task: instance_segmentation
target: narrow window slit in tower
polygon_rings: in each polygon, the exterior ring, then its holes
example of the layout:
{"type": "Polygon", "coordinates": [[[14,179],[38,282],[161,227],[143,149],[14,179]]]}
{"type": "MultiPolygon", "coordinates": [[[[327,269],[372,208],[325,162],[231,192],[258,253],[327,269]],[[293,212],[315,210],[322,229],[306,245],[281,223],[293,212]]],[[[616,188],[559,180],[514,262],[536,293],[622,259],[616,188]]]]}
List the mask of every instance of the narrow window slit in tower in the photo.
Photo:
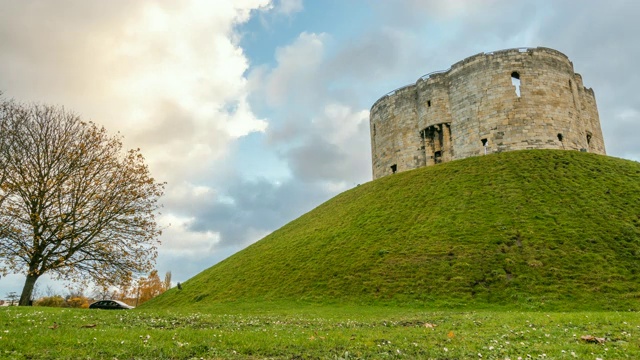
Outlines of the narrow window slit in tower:
{"type": "Polygon", "coordinates": [[[557,136],[559,141],[562,142],[563,140],[563,135],[560,133],[558,133],[557,136]]]}
{"type": "Polygon", "coordinates": [[[427,100],[427,106],[430,107],[431,107],[431,100],[427,100]]]}
{"type": "Polygon", "coordinates": [[[512,84],[515,88],[515,90],[517,97],[520,97],[520,84],[521,86],[520,76],[518,72],[512,72],[511,74],[511,78],[512,84]]]}
{"type": "Polygon", "coordinates": [[[482,139],[481,138],[482,145],[484,148],[484,154],[486,155],[487,153],[488,139],[486,138],[482,139]]]}
{"type": "Polygon", "coordinates": [[[376,126],[374,123],[373,128],[373,134],[375,137],[376,133],[376,126]]]}
{"type": "Polygon", "coordinates": [[[397,164],[392,164],[394,165],[390,165],[392,166],[390,167],[393,174],[395,174],[397,171],[397,164]]]}

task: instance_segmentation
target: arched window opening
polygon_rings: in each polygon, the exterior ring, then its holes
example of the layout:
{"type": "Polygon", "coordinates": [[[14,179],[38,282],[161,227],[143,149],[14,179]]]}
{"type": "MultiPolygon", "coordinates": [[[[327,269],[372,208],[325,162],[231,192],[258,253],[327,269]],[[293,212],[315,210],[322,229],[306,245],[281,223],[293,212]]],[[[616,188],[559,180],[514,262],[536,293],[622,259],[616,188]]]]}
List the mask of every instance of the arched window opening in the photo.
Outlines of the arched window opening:
{"type": "Polygon", "coordinates": [[[435,164],[438,164],[442,162],[442,153],[441,151],[438,151],[434,152],[434,160],[435,164]]]}
{"type": "Polygon", "coordinates": [[[520,75],[519,73],[514,71],[514,72],[511,73],[511,80],[512,84],[515,88],[515,90],[517,97],[520,97],[520,87],[521,83],[520,79],[520,75]]]}
{"type": "Polygon", "coordinates": [[[390,165],[392,166],[390,167],[393,174],[395,174],[397,171],[397,166],[396,164],[392,164],[394,165],[390,165]]]}
{"type": "Polygon", "coordinates": [[[589,131],[587,131],[586,134],[587,145],[585,150],[586,152],[590,152],[591,151],[590,146],[591,141],[592,137],[592,133],[589,131]]]}
{"type": "Polygon", "coordinates": [[[559,141],[562,142],[563,140],[563,135],[560,133],[558,133],[557,136],[559,141]]]}

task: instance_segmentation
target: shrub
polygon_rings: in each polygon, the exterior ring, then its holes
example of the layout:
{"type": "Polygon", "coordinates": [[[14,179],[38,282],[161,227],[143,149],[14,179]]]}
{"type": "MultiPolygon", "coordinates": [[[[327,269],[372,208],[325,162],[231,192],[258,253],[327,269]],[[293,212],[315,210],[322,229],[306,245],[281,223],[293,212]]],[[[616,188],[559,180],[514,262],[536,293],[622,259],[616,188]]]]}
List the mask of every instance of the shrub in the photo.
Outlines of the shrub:
{"type": "Polygon", "coordinates": [[[43,297],[35,301],[34,304],[35,306],[56,307],[63,307],[65,303],[65,301],[63,297],[59,295],[55,295],[53,296],[43,297]]]}
{"type": "Polygon", "coordinates": [[[89,302],[87,298],[85,297],[72,297],[68,299],[67,298],[66,305],[67,307],[76,308],[88,308],[89,306],[89,302]]]}

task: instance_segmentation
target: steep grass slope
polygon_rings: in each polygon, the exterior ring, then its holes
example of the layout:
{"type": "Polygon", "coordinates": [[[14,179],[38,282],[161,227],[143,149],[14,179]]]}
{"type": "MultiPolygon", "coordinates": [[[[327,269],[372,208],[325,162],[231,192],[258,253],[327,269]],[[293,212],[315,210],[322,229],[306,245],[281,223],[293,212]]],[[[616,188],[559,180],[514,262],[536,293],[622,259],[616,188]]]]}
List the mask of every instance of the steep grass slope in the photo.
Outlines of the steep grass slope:
{"type": "Polygon", "coordinates": [[[245,249],[183,283],[183,290],[173,289],[149,302],[148,306],[205,306],[213,302],[288,301],[335,302],[450,307],[507,305],[528,308],[636,309],[640,298],[640,164],[632,161],[572,151],[536,150],[511,152],[465,159],[389,176],[346,191],[245,249]]]}

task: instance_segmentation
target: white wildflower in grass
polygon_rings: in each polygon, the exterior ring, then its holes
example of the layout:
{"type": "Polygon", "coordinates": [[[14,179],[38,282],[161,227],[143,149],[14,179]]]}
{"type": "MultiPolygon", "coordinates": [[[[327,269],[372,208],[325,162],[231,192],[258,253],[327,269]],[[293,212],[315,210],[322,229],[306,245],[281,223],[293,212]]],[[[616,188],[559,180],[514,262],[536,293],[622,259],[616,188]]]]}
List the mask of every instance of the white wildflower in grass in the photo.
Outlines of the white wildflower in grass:
{"type": "Polygon", "coordinates": [[[444,347],[443,350],[444,352],[448,352],[448,348],[444,347]]]}

